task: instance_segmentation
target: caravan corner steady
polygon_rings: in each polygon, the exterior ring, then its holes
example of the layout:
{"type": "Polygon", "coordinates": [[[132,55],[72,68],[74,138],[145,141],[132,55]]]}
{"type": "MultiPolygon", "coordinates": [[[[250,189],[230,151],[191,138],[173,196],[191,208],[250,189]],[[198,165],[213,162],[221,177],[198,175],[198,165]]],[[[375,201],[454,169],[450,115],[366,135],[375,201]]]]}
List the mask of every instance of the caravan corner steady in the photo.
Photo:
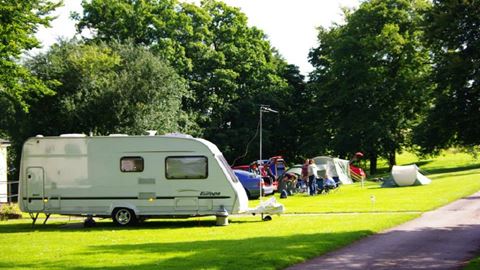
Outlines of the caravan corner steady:
{"type": "Polygon", "coordinates": [[[144,136],[101,136],[89,137],[82,134],[66,134],[58,137],[34,137],[27,140],[23,147],[20,172],[19,204],[22,211],[30,213],[34,225],[39,213],[45,213],[48,218],[52,214],[71,215],[91,217],[111,217],[115,223],[121,226],[129,225],[139,220],[155,217],[187,217],[217,215],[217,225],[219,218],[225,219],[227,213],[234,214],[246,211],[248,207],[248,198],[242,186],[219,150],[212,142],[185,135],[144,136]]]}

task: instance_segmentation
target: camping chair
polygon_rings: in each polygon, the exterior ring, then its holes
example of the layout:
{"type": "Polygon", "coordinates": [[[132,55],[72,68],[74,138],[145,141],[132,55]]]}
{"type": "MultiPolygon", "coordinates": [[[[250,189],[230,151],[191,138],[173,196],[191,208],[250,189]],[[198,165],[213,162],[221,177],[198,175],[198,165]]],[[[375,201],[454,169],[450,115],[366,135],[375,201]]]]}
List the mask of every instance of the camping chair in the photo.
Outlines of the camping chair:
{"type": "Polygon", "coordinates": [[[296,187],[297,185],[297,193],[306,193],[308,191],[308,187],[305,181],[301,179],[298,179],[297,183],[296,187]]]}
{"type": "Polygon", "coordinates": [[[322,178],[318,178],[320,179],[317,179],[317,194],[321,194],[325,191],[324,180],[322,178]]]}

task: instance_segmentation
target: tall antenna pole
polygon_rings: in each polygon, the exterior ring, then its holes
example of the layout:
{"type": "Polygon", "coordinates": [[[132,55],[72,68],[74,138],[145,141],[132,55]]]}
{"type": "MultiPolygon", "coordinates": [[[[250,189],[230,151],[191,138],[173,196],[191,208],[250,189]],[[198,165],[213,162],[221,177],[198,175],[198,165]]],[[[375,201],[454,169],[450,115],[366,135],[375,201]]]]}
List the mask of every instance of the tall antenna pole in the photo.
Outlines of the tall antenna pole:
{"type": "MultiPolygon", "coordinates": [[[[262,119],[262,113],[265,112],[269,112],[278,113],[278,111],[272,109],[271,110],[269,105],[260,105],[259,116],[259,124],[260,134],[259,139],[260,137],[259,146],[259,165],[258,163],[259,168],[259,170],[261,165],[263,170],[263,166],[264,166],[262,161],[263,159],[262,154],[262,124],[263,126],[262,119]]],[[[260,198],[259,196],[260,202],[262,199],[262,185],[260,185],[260,198]]],[[[260,177],[261,175],[261,169],[260,171],[260,177]]]]}
{"type": "Polygon", "coordinates": [[[259,127],[260,131],[259,140],[259,161],[258,168],[260,173],[261,181],[259,187],[260,190],[259,195],[259,199],[261,203],[262,199],[262,195],[264,180],[263,182],[262,172],[263,168],[262,159],[262,116],[263,108],[261,104],[259,114],[259,127]]]}
{"type": "Polygon", "coordinates": [[[259,144],[259,159],[261,163],[262,157],[262,114],[263,110],[262,109],[262,105],[260,108],[260,121],[259,119],[260,123],[260,132],[259,141],[260,139],[259,144]]]}

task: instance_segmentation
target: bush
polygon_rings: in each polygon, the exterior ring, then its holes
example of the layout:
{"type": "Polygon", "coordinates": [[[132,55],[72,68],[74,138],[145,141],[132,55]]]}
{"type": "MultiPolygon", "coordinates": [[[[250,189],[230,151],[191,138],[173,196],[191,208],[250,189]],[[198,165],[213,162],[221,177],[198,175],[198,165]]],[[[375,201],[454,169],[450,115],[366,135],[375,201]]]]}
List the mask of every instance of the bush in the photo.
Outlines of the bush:
{"type": "Polygon", "coordinates": [[[17,204],[2,204],[0,207],[0,220],[16,219],[20,219],[22,216],[21,212],[17,204]]]}

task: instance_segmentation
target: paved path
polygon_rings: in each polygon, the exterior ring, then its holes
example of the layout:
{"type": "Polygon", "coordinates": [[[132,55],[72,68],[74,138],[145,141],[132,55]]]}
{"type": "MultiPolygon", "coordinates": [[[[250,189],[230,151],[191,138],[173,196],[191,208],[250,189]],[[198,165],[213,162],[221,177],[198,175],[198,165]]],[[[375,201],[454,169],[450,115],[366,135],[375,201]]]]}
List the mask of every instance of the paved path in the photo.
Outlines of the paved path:
{"type": "Polygon", "coordinates": [[[410,269],[461,269],[471,259],[480,254],[480,192],[473,195],[459,200],[433,211],[424,213],[421,217],[401,225],[358,241],[349,246],[286,269],[292,270],[319,269],[363,269],[410,269]]]}

